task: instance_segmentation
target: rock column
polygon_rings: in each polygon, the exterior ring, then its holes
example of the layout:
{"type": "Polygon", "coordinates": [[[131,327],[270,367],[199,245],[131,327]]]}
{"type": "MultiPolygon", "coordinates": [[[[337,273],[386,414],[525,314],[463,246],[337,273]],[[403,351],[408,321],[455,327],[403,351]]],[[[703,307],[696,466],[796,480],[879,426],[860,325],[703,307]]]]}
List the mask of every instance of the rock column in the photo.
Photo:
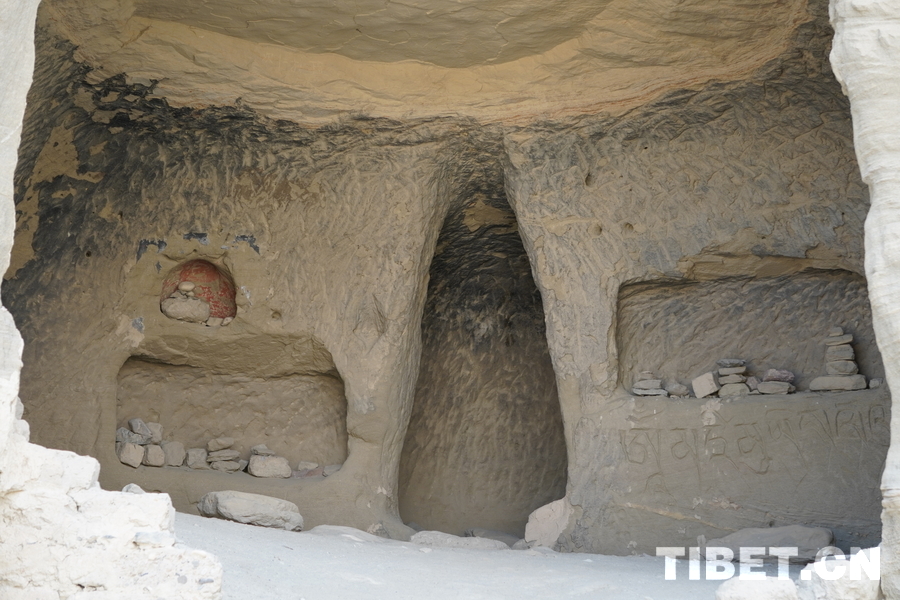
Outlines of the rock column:
{"type": "MultiPolygon", "coordinates": [[[[835,35],[830,62],[851,103],[856,151],[863,179],[870,187],[871,205],[865,227],[866,272],[877,340],[883,359],[888,383],[896,389],[900,387],[900,307],[896,300],[900,292],[900,113],[897,109],[900,92],[900,5],[893,0],[832,0],[830,9],[835,35]]],[[[900,442],[900,420],[894,415],[891,426],[891,443],[882,481],[883,505],[883,534],[881,568],[882,588],[887,598],[900,598],[900,442]]]]}

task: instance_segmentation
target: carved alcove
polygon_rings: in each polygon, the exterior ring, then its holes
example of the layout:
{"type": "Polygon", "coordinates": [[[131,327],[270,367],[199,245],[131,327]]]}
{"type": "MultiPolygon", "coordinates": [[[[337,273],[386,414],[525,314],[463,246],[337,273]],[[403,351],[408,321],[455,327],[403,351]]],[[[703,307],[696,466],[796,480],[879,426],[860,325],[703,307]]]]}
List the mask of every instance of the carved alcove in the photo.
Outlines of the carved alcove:
{"type": "Polygon", "coordinates": [[[482,167],[459,181],[459,195],[444,222],[431,265],[427,299],[422,324],[423,350],[413,409],[401,459],[400,484],[400,517],[425,529],[435,529],[462,535],[467,528],[480,527],[522,535],[530,511],[565,495],[567,457],[555,378],[546,338],[542,304],[518,230],[516,218],[507,201],[495,148],[492,156],[481,156],[471,163],[482,167]]]}
{"type": "Polygon", "coordinates": [[[859,369],[869,379],[885,376],[873,332],[865,278],[843,270],[811,270],[776,277],[727,277],[707,281],[647,282],[623,286],[619,298],[617,337],[620,360],[620,397],[625,400],[640,371],[651,371],[666,383],[674,381],[690,386],[692,378],[715,369],[717,358],[741,358],[747,360],[748,375],[762,376],[768,368],[788,369],[796,375],[797,392],[788,394],[690,398],[636,397],[626,400],[634,408],[631,426],[621,431],[624,480],[633,482],[623,501],[676,514],[694,515],[684,535],[713,535],[747,527],[800,524],[830,528],[841,548],[872,546],[880,541],[880,478],[889,441],[890,396],[886,387],[842,392],[810,392],[809,381],[825,373],[825,339],[834,325],[851,334],[859,369]]]}

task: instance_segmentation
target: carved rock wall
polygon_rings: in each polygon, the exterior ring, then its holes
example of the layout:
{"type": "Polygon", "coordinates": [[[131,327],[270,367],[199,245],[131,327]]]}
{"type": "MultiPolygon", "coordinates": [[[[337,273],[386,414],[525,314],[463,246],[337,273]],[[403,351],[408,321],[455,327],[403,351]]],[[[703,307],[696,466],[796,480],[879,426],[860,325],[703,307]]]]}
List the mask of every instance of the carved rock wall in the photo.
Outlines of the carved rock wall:
{"type": "MultiPolygon", "coordinates": [[[[799,30],[795,49],[746,82],[710,85],[701,92],[675,94],[617,119],[585,119],[565,126],[549,123],[507,132],[507,191],[541,291],[569,449],[568,500],[576,511],[559,544],[568,549],[617,553],[652,552],[660,536],[686,546],[699,535],[774,522],[818,522],[832,514],[853,515],[841,522],[857,525],[867,541],[877,542],[876,480],[881,465],[874,466],[859,483],[869,490],[865,509],[858,510],[856,494],[835,495],[826,510],[795,513],[794,485],[802,475],[803,458],[785,459],[783,472],[740,466],[735,457],[775,436],[762,412],[751,418],[735,403],[723,406],[720,418],[731,425],[743,424],[757,433],[732,430],[725,437],[736,471],[723,479],[714,478],[716,453],[705,445],[715,430],[699,417],[703,406],[630,399],[620,379],[619,337],[636,331],[617,332],[617,306],[622,285],[670,278],[715,281],[721,277],[793,275],[811,267],[862,273],[862,229],[867,209],[867,192],[857,173],[846,101],[825,60],[831,35],[823,5],[811,5],[815,18],[799,30]],[[766,494],[767,502],[742,504],[739,495],[724,494],[723,483],[766,494]],[[638,465],[629,449],[633,437],[641,434],[646,455],[638,465]],[[665,407],[662,427],[645,426],[646,418],[665,407]],[[686,478],[674,461],[686,460],[698,478],[686,478]]],[[[865,451],[878,463],[885,450],[885,431],[876,436],[860,433],[864,442],[837,470],[852,472],[865,451]]],[[[802,405],[785,396],[783,406],[797,417],[809,410],[840,411],[838,404],[811,397],[802,405]]],[[[648,368],[674,360],[683,349],[672,343],[648,368]]],[[[868,393],[884,418],[885,399],[875,391],[868,393]]],[[[832,428],[823,440],[826,445],[844,435],[832,428]]],[[[717,332],[697,328],[692,334],[697,340],[717,332]]],[[[709,346],[726,348],[728,339],[715,338],[709,346]]],[[[808,331],[804,339],[815,340],[825,332],[808,331]]],[[[774,445],[769,460],[780,461],[774,445]]]]}
{"type": "MultiPolygon", "coordinates": [[[[134,479],[151,490],[172,490],[175,506],[188,511],[206,490],[227,488],[282,496],[299,504],[309,525],[331,521],[403,538],[402,511],[439,495],[416,483],[416,461],[430,449],[455,454],[432,484],[460,490],[470,475],[448,472],[469,463],[449,424],[476,422],[473,462],[479,464],[530,431],[549,433],[528,454],[568,468],[564,513],[573,515],[559,543],[564,549],[628,553],[718,536],[740,527],[799,522],[834,526],[842,544],[872,545],[878,540],[877,479],[886,445],[887,389],[840,395],[811,394],[728,403],[633,399],[622,387],[639,362],[626,348],[639,320],[618,312],[625,286],[682,280],[725,298],[736,277],[752,286],[782,276],[808,300],[804,270],[843,271],[843,286],[825,292],[842,324],[864,322],[862,229],[869,201],[853,155],[847,105],[825,59],[831,34],[822,1],[803,8],[785,49],[718,82],[695,81],[642,106],[615,104],[586,117],[513,125],[477,123],[460,117],[400,122],[356,117],[316,129],[268,118],[243,105],[175,108],[134,77],[93,71],[77,59],[72,44],[39,27],[41,49],[17,173],[17,248],[4,292],[27,340],[23,392],[37,440],[98,456],[104,485],[115,488],[134,479]],[[134,358],[234,379],[340,376],[346,403],[347,459],[339,473],[316,483],[122,466],[112,453],[120,369],[134,358]],[[161,285],[170,268],[196,257],[222,265],[236,281],[237,318],[226,328],[169,320],[158,310],[161,285]],[[504,424],[487,408],[521,383],[541,402],[504,424]],[[523,345],[480,349],[472,336],[500,314],[523,345]],[[516,226],[542,301],[544,333],[521,255],[497,248],[497,232],[516,226]],[[469,236],[472,246],[437,245],[443,223],[469,236]],[[486,392],[473,416],[442,383],[463,384],[461,398],[486,392]],[[503,305],[528,288],[527,310],[504,311],[503,305]],[[489,190],[467,184],[480,168],[491,171],[489,190]],[[567,459],[559,442],[553,395],[558,395],[567,459]],[[527,384],[506,367],[533,363],[527,384]],[[447,277],[450,267],[473,271],[471,279],[447,277]],[[804,502],[799,510],[795,492],[801,482],[804,502]],[[550,386],[547,355],[557,381],[550,386]],[[508,199],[516,219],[498,201],[508,199]]],[[[552,467],[506,500],[518,510],[561,492],[558,470],[552,467]]],[[[798,342],[801,365],[812,364],[817,330],[798,342]]],[[[484,496],[500,494],[492,476],[474,486],[484,496]]],[[[880,374],[876,351],[866,348],[868,370],[880,374]]],[[[463,525],[444,514],[433,521],[451,530],[463,525]]],[[[667,339],[666,353],[684,351],[667,339]]],[[[860,344],[872,340],[860,325],[860,344]]]]}
{"type": "MultiPolygon", "coordinates": [[[[0,307],[0,523],[4,532],[0,539],[0,597],[11,600],[28,600],[94,596],[133,597],[138,591],[147,595],[195,600],[220,599],[222,568],[212,555],[176,544],[173,529],[174,511],[167,495],[153,494],[140,495],[101,491],[97,482],[99,466],[94,459],[30,444],[28,424],[22,420],[22,406],[17,397],[23,342],[8,311],[0,307]]],[[[0,5],[0,53],[5,59],[0,79],[0,211],[0,266],[8,265],[13,229],[13,175],[27,88],[34,59],[33,30],[37,2],[20,2],[0,5]]]]}

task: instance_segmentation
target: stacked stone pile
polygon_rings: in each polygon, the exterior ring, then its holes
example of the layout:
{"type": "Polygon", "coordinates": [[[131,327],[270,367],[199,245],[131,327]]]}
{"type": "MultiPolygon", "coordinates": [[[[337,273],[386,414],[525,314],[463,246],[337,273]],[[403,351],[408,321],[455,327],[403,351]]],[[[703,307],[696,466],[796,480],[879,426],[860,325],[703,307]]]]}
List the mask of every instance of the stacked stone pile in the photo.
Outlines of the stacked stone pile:
{"type": "Polygon", "coordinates": [[[746,361],[743,359],[724,358],[716,361],[717,366],[718,384],[721,386],[718,392],[719,397],[725,397],[747,395],[751,392],[750,388],[747,384],[746,368],[746,361]]]}
{"type": "Polygon", "coordinates": [[[654,377],[653,372],[645,371],[640,373],[638,379],[634,384],[632,388],[632,394],[642,396],[668,396],[669,394],[662,386],[662,380],[654,377]]]}
{"type": "Polygon", "coordinates": [[[649,371],[644,371],[639,374],[638,379],[634,384],[632,388],[632,394],[640,396],[660,396],[687,397],[689,394],[689,389],[685,386],[677,382],[671,382],[664,386],[662,380],[649,371]]]}
{"type": "Polygon", "coordinates": [[[721,397],[729,397],[762,394],[785,394],[794,392],[795,388],[792,384],[794,380],[794,373],[784,369],[768,369],[761,380],[757,377],[747,375],[746,359],[725,358],[717,361],[717,370],[706,373],[692,380],[692,387],[697,398],[717,395],[721,397]]]}
{"type": "Polygon", "coordinates": [[[175,467],[185,466],[197,470],[214,470],[228,473],[245,472],[259,478],[276,478],[330,476],[340,470],[343,465],[337,464],[321,467],[316,463],[301,461],[296,470],[292,470],[287,459],[277,455],[264,444],[251,447],[249,460],[242,459],[240,451],[234,448],[236,440],[232,437],[223,436],[209,440],[205,448],[193,448],[186,450],[180,441],[163,441],[163,427],[157,423],[146,423],[141,419],[130,419],[127,427],[121,427],[116,434],[116,450],[118,458],[122,463],[136,468],[142,465],[156,467],[170,466],[175,467]]]}
{"type": "Polygon", "coordinates": [[[797,389],[792,384],[795,378],[794,374],[790,371],[782,369],[768,369],[763,377],[763,380],[757,384],[757,390],[762,394],[786,394],[794,392],[797,389]]]}
{"type": "Polygon", "coordinates": [[[847,391],[865,389],[867,385],[865,376],[858,373],[858,366],[855,360],[855,354],[851,344],[853,340],[852,334],[844,334],[842,327],[833,327],[823,342],[826,347],[826,375],[815,378],[810,384],[810,391],[847,391]]]}

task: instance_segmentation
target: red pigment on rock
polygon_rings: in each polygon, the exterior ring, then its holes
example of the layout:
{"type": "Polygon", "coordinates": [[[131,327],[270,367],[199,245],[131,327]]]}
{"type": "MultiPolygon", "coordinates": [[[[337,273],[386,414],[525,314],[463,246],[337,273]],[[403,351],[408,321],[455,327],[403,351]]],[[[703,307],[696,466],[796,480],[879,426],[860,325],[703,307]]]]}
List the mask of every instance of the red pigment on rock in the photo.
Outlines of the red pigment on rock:
{"type": "Polygon", "coordinates": [[[200,259],[196,259],[185,262],[170,271],[164,280],[160,297],[160,303],[175,292],[181,282],[189,281],[195,284],[193,291],[195,296],[204,300],[210,305],[210,318],[221,318],[236,317],[236,305],[235,300],[236,290],[235,285],[230,276],[208,261],[200,259]]]}

